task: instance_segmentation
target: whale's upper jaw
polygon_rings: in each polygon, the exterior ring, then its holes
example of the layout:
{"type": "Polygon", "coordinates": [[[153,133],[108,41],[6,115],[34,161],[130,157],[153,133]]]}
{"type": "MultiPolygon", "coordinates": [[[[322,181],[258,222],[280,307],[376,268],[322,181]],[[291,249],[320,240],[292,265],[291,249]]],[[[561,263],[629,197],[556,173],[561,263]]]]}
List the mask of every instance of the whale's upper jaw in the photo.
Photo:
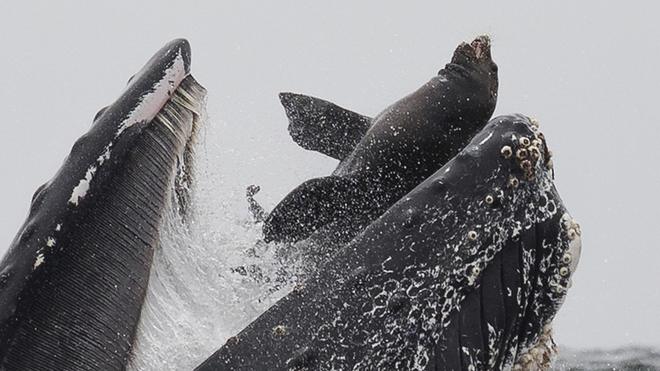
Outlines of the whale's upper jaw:
{"type": "Polygon", "coordinates": [[[68,206],[76,207],[84,200],[92,178],[109,167],[114,172],[112,164],[122,159],[140,143],[136,138],[148,131],[155,130],[154,125],[163,125],[184,142],[172,146],[169,150],[175,153],[181,152],[193,135],[194,128],[192,124],[179,120],[183,116],[171,117],[172,110],[165,107],[170,102],[178,101],[183,109],[197,116],[201,114],[203,97],[206,91],[190,76],[191,54],[190,44],[184,39],[176,39],[166,44],[130,79],[126,87],[117,100],[97,113],[92,129],[84,136],[78,140],[65,164],[72,172],[68,178],[55,178],[49,183],[49,187],[58,182],[66,183],[78,173],[79,183],[75,183],[68,200],[68,206]],[[186,90],[192,90],[185,94],[180,94],[186,90]]]}
{"type": "Polygon", "coordinates": [[[152,121],[156,115],[169,99],[172,94],[190,72],[191,56],[191,47],[186,39],[177,39],[168,43],[162,48],[147,62],[143,68],[132,77],[121,96],[111,105],[103,109],[94,120],[96,124],[115,127],[117,136],[130,126],[140,123],[152,121]]]}
{"type": "Polygon", "coordinates": [[[35,192],[29,215],[0,264],[0,364],[1,369],[32,369],[35,364],[53,365],[53,369],[89,368],[94,369],[121,369],[129,351],[145,293],[154,249],[157,245],[159,227],[172,199],[185,198],[190,176],[179,171],[192,158],[188,153],[203,113],[205,90],[190,75],[190,44],[180,38],[169,43],[159,50],[130,81],[117,100],[97,114],[90,130],[77,141],[57,174],[35,192]],[[82,350],[78,338],[90,339],[82,350]],[[83,301],[72,301],[70,297],[85,297],[83,301]],[[88,336],[95,331],[102,335],[88,336]]]}

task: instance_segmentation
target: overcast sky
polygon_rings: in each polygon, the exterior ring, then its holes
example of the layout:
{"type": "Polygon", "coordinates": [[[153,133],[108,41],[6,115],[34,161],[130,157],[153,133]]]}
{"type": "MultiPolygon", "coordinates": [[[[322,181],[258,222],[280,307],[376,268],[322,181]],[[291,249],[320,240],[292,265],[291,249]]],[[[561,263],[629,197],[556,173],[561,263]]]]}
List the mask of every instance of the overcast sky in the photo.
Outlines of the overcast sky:
{"type": "Polygon", "coordinates": [[[217,135],[206,139],[225,149],[217,165],[225,172],[226,182],[262,184],[261,198],[269,208],[302,180],[328,174],[337,162],[296,147],[286,133],[287,122],[276,95],[282,89],[316,95],[371,116],[428,80],[448,61],[455,46],[485,32],[492,36],[494,58],[500,67],[500,90],[496,114],[519,112],[537,117],[555,154],[557,186],[569,210],[582,223],[584,252],[569,297],[556,322],[556,341],[573,347],[611,347],[630,344],[660,345],[660,236],[658,229],[660,202],[658,103],[660,36],[657,7],[609,6],[600,1],[535,3],[527,2],[454,2],[453,6],[432,2],[360,2],[278,2],[114,1],[100,2],[7,1],[0,3],[0,74],[0,107],[3,113],[0,128],[0,254],[4,251],[25,219],[33,191],[55,173],[75,140],[88,129],[97,110],[116,99],[128,80],[164,42],[177,37],[187,37],[193,46],[193,74],[209,91],[209,113],[217,135]]]}

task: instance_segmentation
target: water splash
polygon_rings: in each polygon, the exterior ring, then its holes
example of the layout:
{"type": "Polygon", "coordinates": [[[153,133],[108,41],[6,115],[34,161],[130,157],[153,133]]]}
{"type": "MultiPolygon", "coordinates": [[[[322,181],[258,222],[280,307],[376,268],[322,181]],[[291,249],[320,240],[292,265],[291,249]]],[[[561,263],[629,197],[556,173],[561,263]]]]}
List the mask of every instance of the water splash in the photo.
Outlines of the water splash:
{"type": "Polygon", "coordinates": [[[223,154],[218,146],[207,141],[207,137],[215,137],[215,128],[206,121],[196,144],[195,186],[192,192],[192,207],[183,221],[174,201],[165,217],[161,233],[161,246],[155,253],[150,278],[149,287],[128,370],[177,370],[194,368],[225,342],[227,338],[237,333],[280,298],[290,291],[290,271],[296,269],[278,253],[275,246],[260,243],[261,227],[249,218],[244,197],[245,185],[223,179],[217,167],[217,160],[223,154]]]}
{"type": "Polygon", "coordinates": [[[559,371],[606,371],[645,370],[660,370],[660,350],[647,347],[636,347],[626,347],[610,350],[582,350],[560,349],[560,356],[553,369],[559,371]]]}

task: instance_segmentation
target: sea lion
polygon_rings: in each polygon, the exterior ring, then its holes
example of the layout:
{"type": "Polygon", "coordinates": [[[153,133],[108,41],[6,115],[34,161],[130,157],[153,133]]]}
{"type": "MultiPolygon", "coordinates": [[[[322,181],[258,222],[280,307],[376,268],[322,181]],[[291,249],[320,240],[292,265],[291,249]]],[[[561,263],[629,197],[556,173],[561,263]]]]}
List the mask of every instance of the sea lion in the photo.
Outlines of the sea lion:
{"type": "Polygon", "coordinates": [[[331,176],[308,180],[289,193],[268,215],[263,226],[265,241],[294,242],[313,237],[322,247],[326,241],[334,248],[348,241],[395,202],[434,172],[459,151],[486,123],[492,114],[496,105],[498,82],[496,64],[492,61],[490,38],[481,35],[469,44],[463,43],[457,47],[450,62],[438,74],[416,91],[394,103],[372,119],[319,99],[290,93],[281,93],[280,97],[290,121],[289,131],[296,142],[305,148],[319,151],[341,161],[331,176]]]}

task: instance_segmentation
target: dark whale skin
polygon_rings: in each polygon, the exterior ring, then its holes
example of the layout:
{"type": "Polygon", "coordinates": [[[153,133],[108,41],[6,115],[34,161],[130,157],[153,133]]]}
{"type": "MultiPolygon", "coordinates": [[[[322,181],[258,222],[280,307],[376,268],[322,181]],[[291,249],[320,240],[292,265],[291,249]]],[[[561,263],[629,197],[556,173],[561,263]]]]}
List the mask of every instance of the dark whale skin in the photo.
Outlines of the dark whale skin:
{"type": "Polygon", "coordinates": [[[394,205],[325,264],[302,286],[296,288],[223,346],[198,367],[198,371],[223,370],[428,370],[502,369],[511,366],[526,351],[542,340],[543,328],[549,324],[562,302],[577,257],[570,259],[580,235],[568,223],[569,217],[553,184],[547,147],[542,136],[527,117],[520,115],[495,117],[459,154],[394,205]],[[529,155],[519,157],[507,153],[507,147],[515,153],[524,148],[529,155]]]}
{"type": "Polygon", "coordinates": [[[311,240],[322,240],[336,246],[347,242],[394,203],[456,155],[487,122],[495,109],[498,83],[497,68],[491,57],[489,37],[483,36],[474,40],[471,44],[463,43],[457,47],[449,64],[418,90],[394,103],[366,124],[368,118],[319,99],[290,93],[281,93],[281,99],[291,123],[289,129],[294,139],[305,148],[314,148],[342,160],[331,176],[309,180],[292,191],[274,208],[265,221],[263,227],[265,241],[292,242],[304,240],[312,236],[311,240]]]}
{"type": "Polygon", "coordinates": [[[112,104],[98,112],[91,130],[77,141],[57,174],[34,193],[29,215],[0,264],[0,370],[123,370],[127,360],[145,295],[154,248],[158,242],[158,230],[165,206],[168,202],[177,165],[192,131],[193,114],[189,111],[175,113],[160,111],[190,72],[190,46],[186,40],[178,39],[167,44],[132,78],[123,94],[112,104]],[[175,127],[154,123],[156,113],[180,125],[175,127]]]}

